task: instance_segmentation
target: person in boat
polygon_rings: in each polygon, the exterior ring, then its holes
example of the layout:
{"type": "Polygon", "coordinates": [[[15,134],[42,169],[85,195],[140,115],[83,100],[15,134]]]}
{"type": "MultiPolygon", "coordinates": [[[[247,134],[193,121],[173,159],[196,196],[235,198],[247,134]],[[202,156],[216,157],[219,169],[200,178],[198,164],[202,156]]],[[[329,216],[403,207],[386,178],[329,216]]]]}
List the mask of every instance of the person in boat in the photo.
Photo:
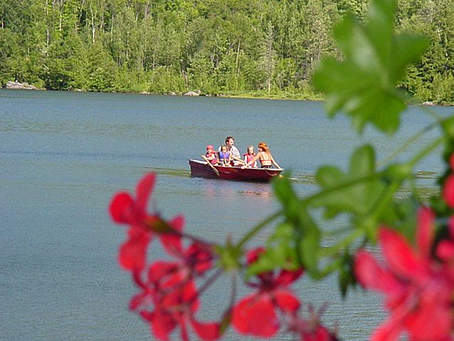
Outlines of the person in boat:
{"type": "Polygon", "coordinates": [[[218,163],[218,156],[217,152],[215,152],[213,145],[207,145],[206,150],[205,159],[213,165],[219,164],[218,163]]]}
{"type": "MultiPolygon", "coordinates": [[[[250,161],[254,160],[253,159],[256,155],[254,151],[254,146],[250,145],[249,147],[248,145],[247,152],[243,155],[244,159],[244,164],[247,165],[250,161]]],[[[257,161],[255,161],[251,163],[252,167],[255,168],[257,167],[257,161]]]]}
{"type": "MultiPolygon", "coordinates": [[[[235,140],[232,136],[227,136],[225,139],[225,145],[227,148],[227,152],[231,153],[230,154],[231,160],[233,165],[235,165],[240,164],[238,163],[244,164],[242,159],[241,158],[239,150],[234,146],[235,140]]],[[[222,146],[220,146],[218,150],[221,151],[222,146]]]]}
{"type": "Polygon", "coordinates": [[[231,166],[231,154],[228,150],[226,145],[222,145],[224,146],[221,146],[221,150],[219,153],[219,161],[222,166],[231,166]]]}
{"type": "Polygon", "coordinates": [[[261,167],[262,168],[272,168],[274,164],[275,168],[281,168],[277,162],[274,159],[271,153],[269,148],[265,142],[259,142],[258,147],[258,152],[256,156],[243,167],[250,167],[256,160],[260,161],[261,167]]]}

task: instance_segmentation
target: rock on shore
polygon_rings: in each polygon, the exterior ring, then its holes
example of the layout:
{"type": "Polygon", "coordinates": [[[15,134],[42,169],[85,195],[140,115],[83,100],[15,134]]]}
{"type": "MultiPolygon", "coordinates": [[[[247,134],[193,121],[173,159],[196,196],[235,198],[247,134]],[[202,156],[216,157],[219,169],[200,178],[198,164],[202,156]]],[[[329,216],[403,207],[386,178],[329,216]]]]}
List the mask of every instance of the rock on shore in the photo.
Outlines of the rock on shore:
{"type": "Polygon", "coordinates": [[[198,96],[202,93],[201,92],[200,90],[195,90],[197,91],[191,91],[184,93],[184,96],[198,96]]]}
{"type": "Polygon", "coordinates": [[[34,90],[38,90],[38,88],[25,82],[23,83],[22,83],[15,81],[8,81],[5,87],[8,89],[21,89],[34,90]]]}

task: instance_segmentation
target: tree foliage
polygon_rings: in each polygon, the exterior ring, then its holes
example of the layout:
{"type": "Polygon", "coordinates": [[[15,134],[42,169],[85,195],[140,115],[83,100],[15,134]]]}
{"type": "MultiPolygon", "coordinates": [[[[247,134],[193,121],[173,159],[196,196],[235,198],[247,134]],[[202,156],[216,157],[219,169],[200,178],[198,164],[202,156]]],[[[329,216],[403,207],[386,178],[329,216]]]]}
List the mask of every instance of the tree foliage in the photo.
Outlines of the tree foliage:
{"type": "MultiPolygon", "coordinates": [[[[348,50],[345,46],[336,47],[330,32],[343,17],[350,16],[358,23],[365,21],[369,3],[365,0],[285,1],[253,0],[249,1],[227,0],[194,1],[144,0],[1,0],[0,5],[0,85],[10,80],[24,81],[50,89],[63,90],[79,89],[93,91],[147,91],[157,93],[180,92],[197,89],[210,95],[261,92],[269,95],[296,94],[307,96],[314,94],[309,81],[323,54],[339,61],[348,50]]],[[[398,4],[395,28],[405,36],[404,32],[423,34],[430,38],[430,46],[419,63],[410,66],[407,76],[396,84],[421,100],[439,102],[454,102],[454,8],[451,0],[416,1],[412,0],[400,0],[398,4]]],[[[387,74],[370,75],[376,76],[383,82],[387,74]]]]}

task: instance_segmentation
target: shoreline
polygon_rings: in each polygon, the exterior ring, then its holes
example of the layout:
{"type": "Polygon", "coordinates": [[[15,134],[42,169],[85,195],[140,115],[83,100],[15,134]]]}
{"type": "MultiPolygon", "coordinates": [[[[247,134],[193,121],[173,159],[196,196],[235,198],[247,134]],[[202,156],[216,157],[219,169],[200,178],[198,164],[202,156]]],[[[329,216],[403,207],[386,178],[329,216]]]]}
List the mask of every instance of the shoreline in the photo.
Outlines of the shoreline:
{"type": "MultiPolygon", "coordinates": [[[[195,91],[189,91],[185,93],[180,93],[170,92],[165,94],[161,93],[157,93],[132,91],[92,91],[79,89],[63,90],[39,88],[24,82],[22,83],[23,87],[0,87],[0,89],[11,90],[43,91],[56,91],[78,93],[109,93],[128,94],[151,95],[190,97],[216,97],[223,98],[246,99],[278,100],[301,101],[318,101],[316,102],[324,101],[324,96],[313,94],[312,95],[306,94],[290,94],[286,95],[276,94],[263,94],[259,92],[249,92],[218,94],[214,95],[194,92],[195,91]]],[[[418,101],[413,98],[411,99],[415,101],[411,101],[406,105],[437,106],[449,107],[454,106],[454,103],[438,103],[431,101],[418,101]]]]}

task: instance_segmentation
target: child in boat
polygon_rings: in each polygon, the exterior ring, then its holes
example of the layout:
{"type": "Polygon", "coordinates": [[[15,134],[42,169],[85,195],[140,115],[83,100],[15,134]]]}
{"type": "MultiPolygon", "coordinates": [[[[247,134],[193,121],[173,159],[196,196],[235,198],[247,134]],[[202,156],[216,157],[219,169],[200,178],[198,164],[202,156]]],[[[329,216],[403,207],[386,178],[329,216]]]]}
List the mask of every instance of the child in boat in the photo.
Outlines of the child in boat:
{"type": "Polygon", "coordinates": [[[224,145],[222,147],[221,145],[221,150],[219,153],[219,161],[222,166],[230,166],[231,164],[231,156],[229,152],[227,151],[227,147],[228,146],[224,145]]]}
{"type": "Polygon", "coordinates": [[[249,164],[251,161],[251,167],[255,168],[257,167],[257,163],[256,161],[252,162],[256,154],[255,154],[254,150],[254,146],[250,145],[249,147],[248,145],[247,151],[248,152],[243,155],[245,165],[249,164]]]}
{"type": "Polygon", "coordinates": [[[205,157],[212,165],[216,165],[218,162],[218,158],[217,154],[214,149],[213,145],[208,145],[206,148],[206,152],[205,157]]]}

